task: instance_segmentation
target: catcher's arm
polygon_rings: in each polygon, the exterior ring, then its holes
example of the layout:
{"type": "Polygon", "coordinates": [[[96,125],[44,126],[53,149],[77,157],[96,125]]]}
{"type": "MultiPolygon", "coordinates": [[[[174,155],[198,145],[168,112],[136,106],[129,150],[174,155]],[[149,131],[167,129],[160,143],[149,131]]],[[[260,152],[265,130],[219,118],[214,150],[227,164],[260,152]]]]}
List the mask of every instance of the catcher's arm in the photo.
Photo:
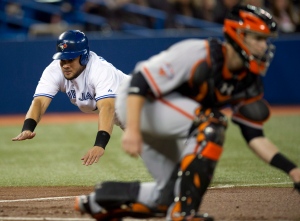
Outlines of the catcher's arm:
{"type": "Polygon", "coordinates": [[[126,124],[126,128],[123,134],[122,139],[122,147],[125,152],[131,156],[136,157],[137,157],[141,154],[142,146],[143,141],[140,128],[141,116],[142,107],[143,107],[145,101],[145,97],[138,95],[130,94],[127,99],[127,109],[126,124]]]}
{"type": "Polygon", "coordinates": [[[126,125],[124,133],[122,137],[122,147],[125,152],[131,156],[137,157],[141,154],[142,148],[143,139],[142,138],[140,126],[141,122],[141,114],[144,103],[146,99],[146,96],[150,89],[149,85],[144,77],[141,72],[139,72],[132,75],[131,81],[126,104],[127,108],[126,121],[126,125]]]}
{"type": "Polygon", "coordinates": [[[45,112],[50,104],[52,100],[52,99],[47,97],[41,96],[34,98],[28,111],[26,115],[22,130],[22,131],[19,135],[14,138],[12,138],[12,141],[20,141],[28,139],[32,139],[36,134],[34,130],[36,126],[41,119],[42,116],[45,112]]]}
{"type": "Polygon", "coordinates": [[[248,145],[254,152],[257,156],[267,163],[287,173],[293,181],[295,185],[293,186],[300,192],[300,169],[290,160],[282,154],[280,152],[278,148],[272,141],[265,137],[262,125],[270,116],[270,112],[267,103],[263,100],[258,100],[253,102],[249,102],[239,107],[238,111],[235,112],[233,116],[233,122],[240,126],[242,134],[248,145]]]}

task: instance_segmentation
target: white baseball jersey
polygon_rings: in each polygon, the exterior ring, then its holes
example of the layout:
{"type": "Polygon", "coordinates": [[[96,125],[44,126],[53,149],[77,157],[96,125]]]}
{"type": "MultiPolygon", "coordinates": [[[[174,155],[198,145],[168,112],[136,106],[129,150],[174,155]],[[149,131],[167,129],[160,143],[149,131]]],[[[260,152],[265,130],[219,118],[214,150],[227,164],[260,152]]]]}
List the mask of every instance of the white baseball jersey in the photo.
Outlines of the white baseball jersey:
{"type": "Polygon", "coordinates": [[[111,64],[95,53],[91,51],[90,54],[89,61],[85,69],[77,78],[70,80],[65,79],[60,66],[60,60],[53,60],[45,69],[37,86],[34,97],[41,96],[45,96],[50,98],[54,98],[58,91],[66,93],[72,103],[78,107],[83,113],[99,113],[95,103],[99,100],[107,98],[116,98],[116,92],[121,82],[128,76],[116,68],[111,64]]]}

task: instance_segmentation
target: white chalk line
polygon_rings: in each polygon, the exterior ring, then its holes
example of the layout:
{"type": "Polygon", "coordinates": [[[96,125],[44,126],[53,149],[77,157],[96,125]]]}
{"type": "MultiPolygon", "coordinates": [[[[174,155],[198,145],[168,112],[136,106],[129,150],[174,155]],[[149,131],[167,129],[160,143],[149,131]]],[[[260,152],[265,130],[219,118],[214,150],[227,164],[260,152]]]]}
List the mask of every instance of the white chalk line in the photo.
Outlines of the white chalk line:
{"type": "Polygon", "coordinates": [[[51,221],[95,221],[95,219],[85,218],[60,218],[42,217],[38,218],[32,217],[0,217],[0,221],[10,221],[8,220],[14,221],[12,220],[19,221],[51,221]]]}
{"type": "Polygon", "coordinates": [[[258,186],[273,187],[269,185],[287,185],[287,184],[291,185],[294,183],[290,182],[282,182],[280,183],[270,183],[254,184],[246,184],[230,185],[231,184],[225,185],[217,185],[213,187],[209,187],[208,189],[221,189],[226,188],[243,187],[249,187],[258,186]]]}
{"type": "MultiPolygon", "coordinates": [[[[283,182],[279,183],[272,183],[254,184],[247,184],[229,185],[217,185],[213,187],[209,187],[208,189],[221,189],[226,188],[243,187],[260,186],[280,185],[292,184],[291,182],[283,182]]],[[[55,197],[39,198],[23,199],[5,200],[0,200],[0,203],[20,202],[40,201],[56,200],[73,199],[77,196],[67,196],[65,197],[55,197]]]]}
{"type": "MultiPolygon", "coordinates": [[[[51,221],[94,221],[94,219],[84,218],[59,218],[43,217],[39,218],[33,217],[0,217],[0,221],[51,221]]],[[[57,200],[72,199],[73,199],[77,196],[67,196],[65,197],[55,197],[39,198],[25,199],[5,200],[0,200],[0,203],[21,202],[40,201],[57,200]]],[[[250,184],[230,185],[219,185],[207,188],[210,189],[221,189],[228,188],[241,187],[262,186],[276,185],[280,185],[293,184],[290,182],[283,182],[279,183],[274,183],[254,184],[250,184]]]]}
{"type": "Polygon", "coordinates": [[[40,201],[55,200],[53,201],[58,200],[71,199],[77,197],[75,196],[67,196],[65,197],[55,197],[39,198],[23,199],[7,200],[0,200],[0,203],[18,202],[23,202],[36,201],[40,201]]]}

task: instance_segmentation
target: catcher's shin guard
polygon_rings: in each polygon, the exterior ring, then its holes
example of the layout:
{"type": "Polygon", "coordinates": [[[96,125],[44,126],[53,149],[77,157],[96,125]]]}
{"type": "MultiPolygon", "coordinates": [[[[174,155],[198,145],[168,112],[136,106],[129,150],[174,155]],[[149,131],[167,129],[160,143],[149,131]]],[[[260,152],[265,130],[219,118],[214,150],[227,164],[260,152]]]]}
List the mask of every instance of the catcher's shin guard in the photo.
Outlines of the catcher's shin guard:
{"type": "Polygon", "coordinates": [[[201,111],[200,121],[194,131],[191,131],[191,135],[197,140],[195,149],[189,154],[185,155],[181,161],[179,170],[177,183],[175,187],[177,191],[177,196],[175,199],[173,204],[168,212],[168,219],[178,221],[191,220],[213,220],[213,218],[200,215],[197,213],[203,197],[212,179],[216,164],[222,152],[222,147],[224,140],[224,135],[227,125],[227,120],[224,115],[216,110],[213,111],[205,109],[203,114],[201,111]]]}
{"type": "Polygon", "coordinates": [[[182,169],[178,172],[179,184],[178,188],[179,196],[175,197],[174,202],[168,215],[168,220],[177,221],[181,221],[190,220],[190,218],[194,218],[198,220],[211,220],[211,217],[207,217],[207,219],[204,219],[205,217],[198,219],[200,216],[197,212],[201,203],[203,197],[211,181],[216,163],[216,161],[208,159],[199,155],[193,154],[185,156],[181,163],[180,169],[182,169]]]}
{"type": "Polygon", "coordinates": [[[121,219],[125,217],[141,218],[160,217],[164,217],[166,213],[167,207],[163,208],[150,208],[140,203],[136,202],[138,194],[140,182],[104,182],[96,185],[95,192],[95,202],[89,202],[90,196],[85,196],[77,197],[75,204],[75,209],[83,213],[87,213],[99,221],[111,221],[117,219],[121,219]],[[92,211],[91,207],[91,203],[97,203],[101,209],[96,212],[92,211]]]}

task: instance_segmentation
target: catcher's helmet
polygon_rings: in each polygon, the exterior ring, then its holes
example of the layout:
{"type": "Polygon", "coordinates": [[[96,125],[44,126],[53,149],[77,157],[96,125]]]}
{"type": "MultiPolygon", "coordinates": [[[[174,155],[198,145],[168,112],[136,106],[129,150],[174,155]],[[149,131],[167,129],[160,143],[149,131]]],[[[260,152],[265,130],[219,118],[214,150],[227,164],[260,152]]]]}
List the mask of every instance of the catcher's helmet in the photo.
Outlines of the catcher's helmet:
{"type": "Polygon", "coordinates": [[[80,56],[80,63],[83,67],[84,66],[88,63],[89,57],[89,51],[88,40],[85,34],[82,32],[78,30],[70,30],[61,34],[58,39],[56,48],[57,52],[53,55],[53,59],[58,60],[68,60],[73,59],[79,56],[80,56]]]}
{"type": "Polygon", "coordinates": [[[260,57],[251,54],[249,48],[245,44],[244,40],[245,34],[250,32],[267,38],[276,36],[277,32],[277,25],[270,14],[266,11],[260,8],[250,5],[242,6],[237,4],[227,16],[224,21],[224,27],[223,29],[226,40],[230,43],[243,59],[247,68],[253,73],[262,75],[266,72],[271,60],[274,56],[275,46],[268,41],[268,48],[264,56],[260,57]]]}

